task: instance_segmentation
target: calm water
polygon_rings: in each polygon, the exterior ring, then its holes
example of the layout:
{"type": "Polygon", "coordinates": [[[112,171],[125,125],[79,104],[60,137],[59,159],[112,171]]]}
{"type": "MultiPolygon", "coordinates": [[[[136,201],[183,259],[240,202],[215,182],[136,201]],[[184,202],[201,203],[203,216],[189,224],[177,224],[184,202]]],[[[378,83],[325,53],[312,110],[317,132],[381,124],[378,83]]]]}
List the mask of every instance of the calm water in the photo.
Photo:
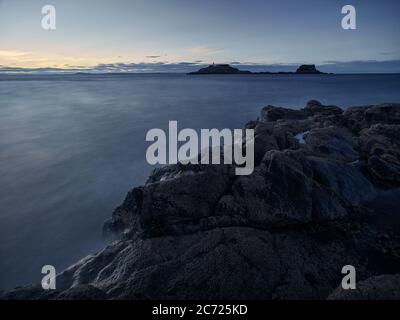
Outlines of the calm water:
{"type": "Polygon", "coordinates": [[[267,75],[215,76],[155,75],[118,75],[10,76],[0,75],[0,288],[6,288],[41,279],[41,267],[45,264],[52,264],[59,270],[83,256],[102,247],[101,230],[103,221],[111,215],[113,208],[120,204],[129,189],[143,183],[152,169],[145,161],[145,133],[154,127],[167,128],[168,120],[178,120],[178,128],[240,128],[249,120],[256,118],[261,108],[268,104],[298,108],[311,99],[344,107],[385,102],[400,102],[400,75],[335,75],[313,76],[267,75]]]}

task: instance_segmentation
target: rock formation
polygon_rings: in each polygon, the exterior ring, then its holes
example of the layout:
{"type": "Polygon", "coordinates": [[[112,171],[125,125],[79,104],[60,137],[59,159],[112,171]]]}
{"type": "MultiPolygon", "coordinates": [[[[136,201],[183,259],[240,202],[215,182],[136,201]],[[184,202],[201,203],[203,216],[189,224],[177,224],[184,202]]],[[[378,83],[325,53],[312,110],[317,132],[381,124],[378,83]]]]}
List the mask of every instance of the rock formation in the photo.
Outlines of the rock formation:
{"type": "Polygon", "coordinates": [[[144,185],[132,189],[104,226],[105,232],[117,238],[102,251],[84,258],[58,275],[56,291],[43,291],[40,285],[24,286],[3,294],[2,299],[269,299],[400,299],[400,222],[398,209],[400,202],[400,104],[386,104],[350,108],[345,111],[336,106],[325,106],[317,101],[310,101],[305,108],[298,110],[269,106],[263,108],[258,119],[245,125],[255,130],[255,144],[256,166],[252,175],[235,177],[232,165],[174,165],[155,169],[144,185]],[[353,265],[357,272],[357,290],[349,291],[341,290],[342,270],[343,265],[353,265]]]}
{"type": "Polygon", "coordinates": [[[234,74],[238,75],[243,74],[254,74],[258,75],[273,74],[326,74],[316,69],[315,65],[302,65],[294,72],[271,72],[267,71],[261,72],[255,72],[239,70],[238,68],[233,67],[228,64],[212,64],[207,67],[199,69],[198,71],[187,73],[190,75],[201,75],[224,74],[234,74]]]}
{"type": "Polygon", "coordinates": [[[230,64],[212,64],[207,67],[203,68],[202,68],[196,72],[193,72],[189,73],[190,75],[203,74],[251,74],[251,72],[249,71],[242,71],[229,65],[230,64]]]}
{"type": "Polygon", "coordinates": [[[296,74],[321,74],[323,73],[316,69],[315,65],[302,65],[296,70],[296,74]]]}

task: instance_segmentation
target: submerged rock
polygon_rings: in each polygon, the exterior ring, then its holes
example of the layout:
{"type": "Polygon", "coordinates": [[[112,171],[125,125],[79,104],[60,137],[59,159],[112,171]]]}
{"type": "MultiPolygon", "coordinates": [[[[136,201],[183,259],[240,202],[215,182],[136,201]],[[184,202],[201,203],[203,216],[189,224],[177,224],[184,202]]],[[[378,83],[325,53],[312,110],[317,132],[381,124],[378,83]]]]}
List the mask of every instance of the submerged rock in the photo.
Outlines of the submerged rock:
{"type": "Polygon", "coordinates": [[[235,176],[232,165],[174,165],[155,169],[145,185],[132,189],[104,227],[106,234],[113,234],[117,239],[100,252],[85,258],[57,276],[57,290],[44,292],[39,285],[22,287],[3,294],[2,299],[218,299],[323,299],[399,297],[400,286],[395,287],[391,274],[400,273],[400,220],[396,215],[400,193],[400,125],[397,121],[399,105],[391,104],[352,108],[344,112],[336,106],[325,106],[317,101],[310,101],[304,109],[294,110],[269,106],[263,109],[259,118],[245,127],[255,129],[255,145],[256,167],[250,176],[235,176]],[[341,268],[349,264],[355,266],[360,283],[358,292],[343,293],[338,288],[342,280],[341,268]],[[303,133],[302,141],[295,137],[303,133]],[[380,293],[370,293],[377,287],[380,293]]]}

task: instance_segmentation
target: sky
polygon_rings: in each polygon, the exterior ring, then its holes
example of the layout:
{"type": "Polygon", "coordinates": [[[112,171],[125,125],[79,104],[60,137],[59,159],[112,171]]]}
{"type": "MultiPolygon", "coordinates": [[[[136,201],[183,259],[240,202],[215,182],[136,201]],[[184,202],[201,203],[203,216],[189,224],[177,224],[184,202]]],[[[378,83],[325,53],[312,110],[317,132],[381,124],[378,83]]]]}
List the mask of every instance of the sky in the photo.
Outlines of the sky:
{"type": "Polygon", "coordinates": [[[400,0],[394,0],[235,0],[17,0],[0,0],[0,71],[17,72],[31,70],[41,72],[68,70],[72,71],[121,72],[188,72],[210,63],[230,63],[251,71],[294,71],[297,65],[305,63],[317,64],[323,72],[400,72],[400,0]],[[357,30],[345,30],[341,27],[342,7],[350,3],[356,8],[357,30]],[[41,9],[46,4],[52,4],[56,10],[56,30],[44,30],[41,25],[42,16],[41,9]]]}

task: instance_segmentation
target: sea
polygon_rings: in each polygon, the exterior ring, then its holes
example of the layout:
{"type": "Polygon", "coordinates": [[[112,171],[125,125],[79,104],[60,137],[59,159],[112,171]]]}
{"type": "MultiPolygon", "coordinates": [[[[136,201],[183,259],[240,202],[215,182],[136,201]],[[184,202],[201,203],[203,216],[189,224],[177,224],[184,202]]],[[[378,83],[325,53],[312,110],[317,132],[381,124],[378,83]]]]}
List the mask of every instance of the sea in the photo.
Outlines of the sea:
{"type": "Polygon", "coordinates": [[[129,190],[144,183],[154,168],[146,162],[146,133],[153,128],[168,129],[168,121],[178,120],[178,129],[242,128],[248,121],[256,119],[262,107],[270,105],[300,109],[311,99],[344,108],[388,102],[400,102],[400,74],[289,75],[209,75],[161,74],[54,74],[44,75],[26,74],[10,75],[2,74],[0,78],[0,290],[42,280],[41,268],[45,265],[53,265],[58,272],[87,255],[102,249],[107,244],[102,235],[102,224],[122,201],[129,190]]]}

